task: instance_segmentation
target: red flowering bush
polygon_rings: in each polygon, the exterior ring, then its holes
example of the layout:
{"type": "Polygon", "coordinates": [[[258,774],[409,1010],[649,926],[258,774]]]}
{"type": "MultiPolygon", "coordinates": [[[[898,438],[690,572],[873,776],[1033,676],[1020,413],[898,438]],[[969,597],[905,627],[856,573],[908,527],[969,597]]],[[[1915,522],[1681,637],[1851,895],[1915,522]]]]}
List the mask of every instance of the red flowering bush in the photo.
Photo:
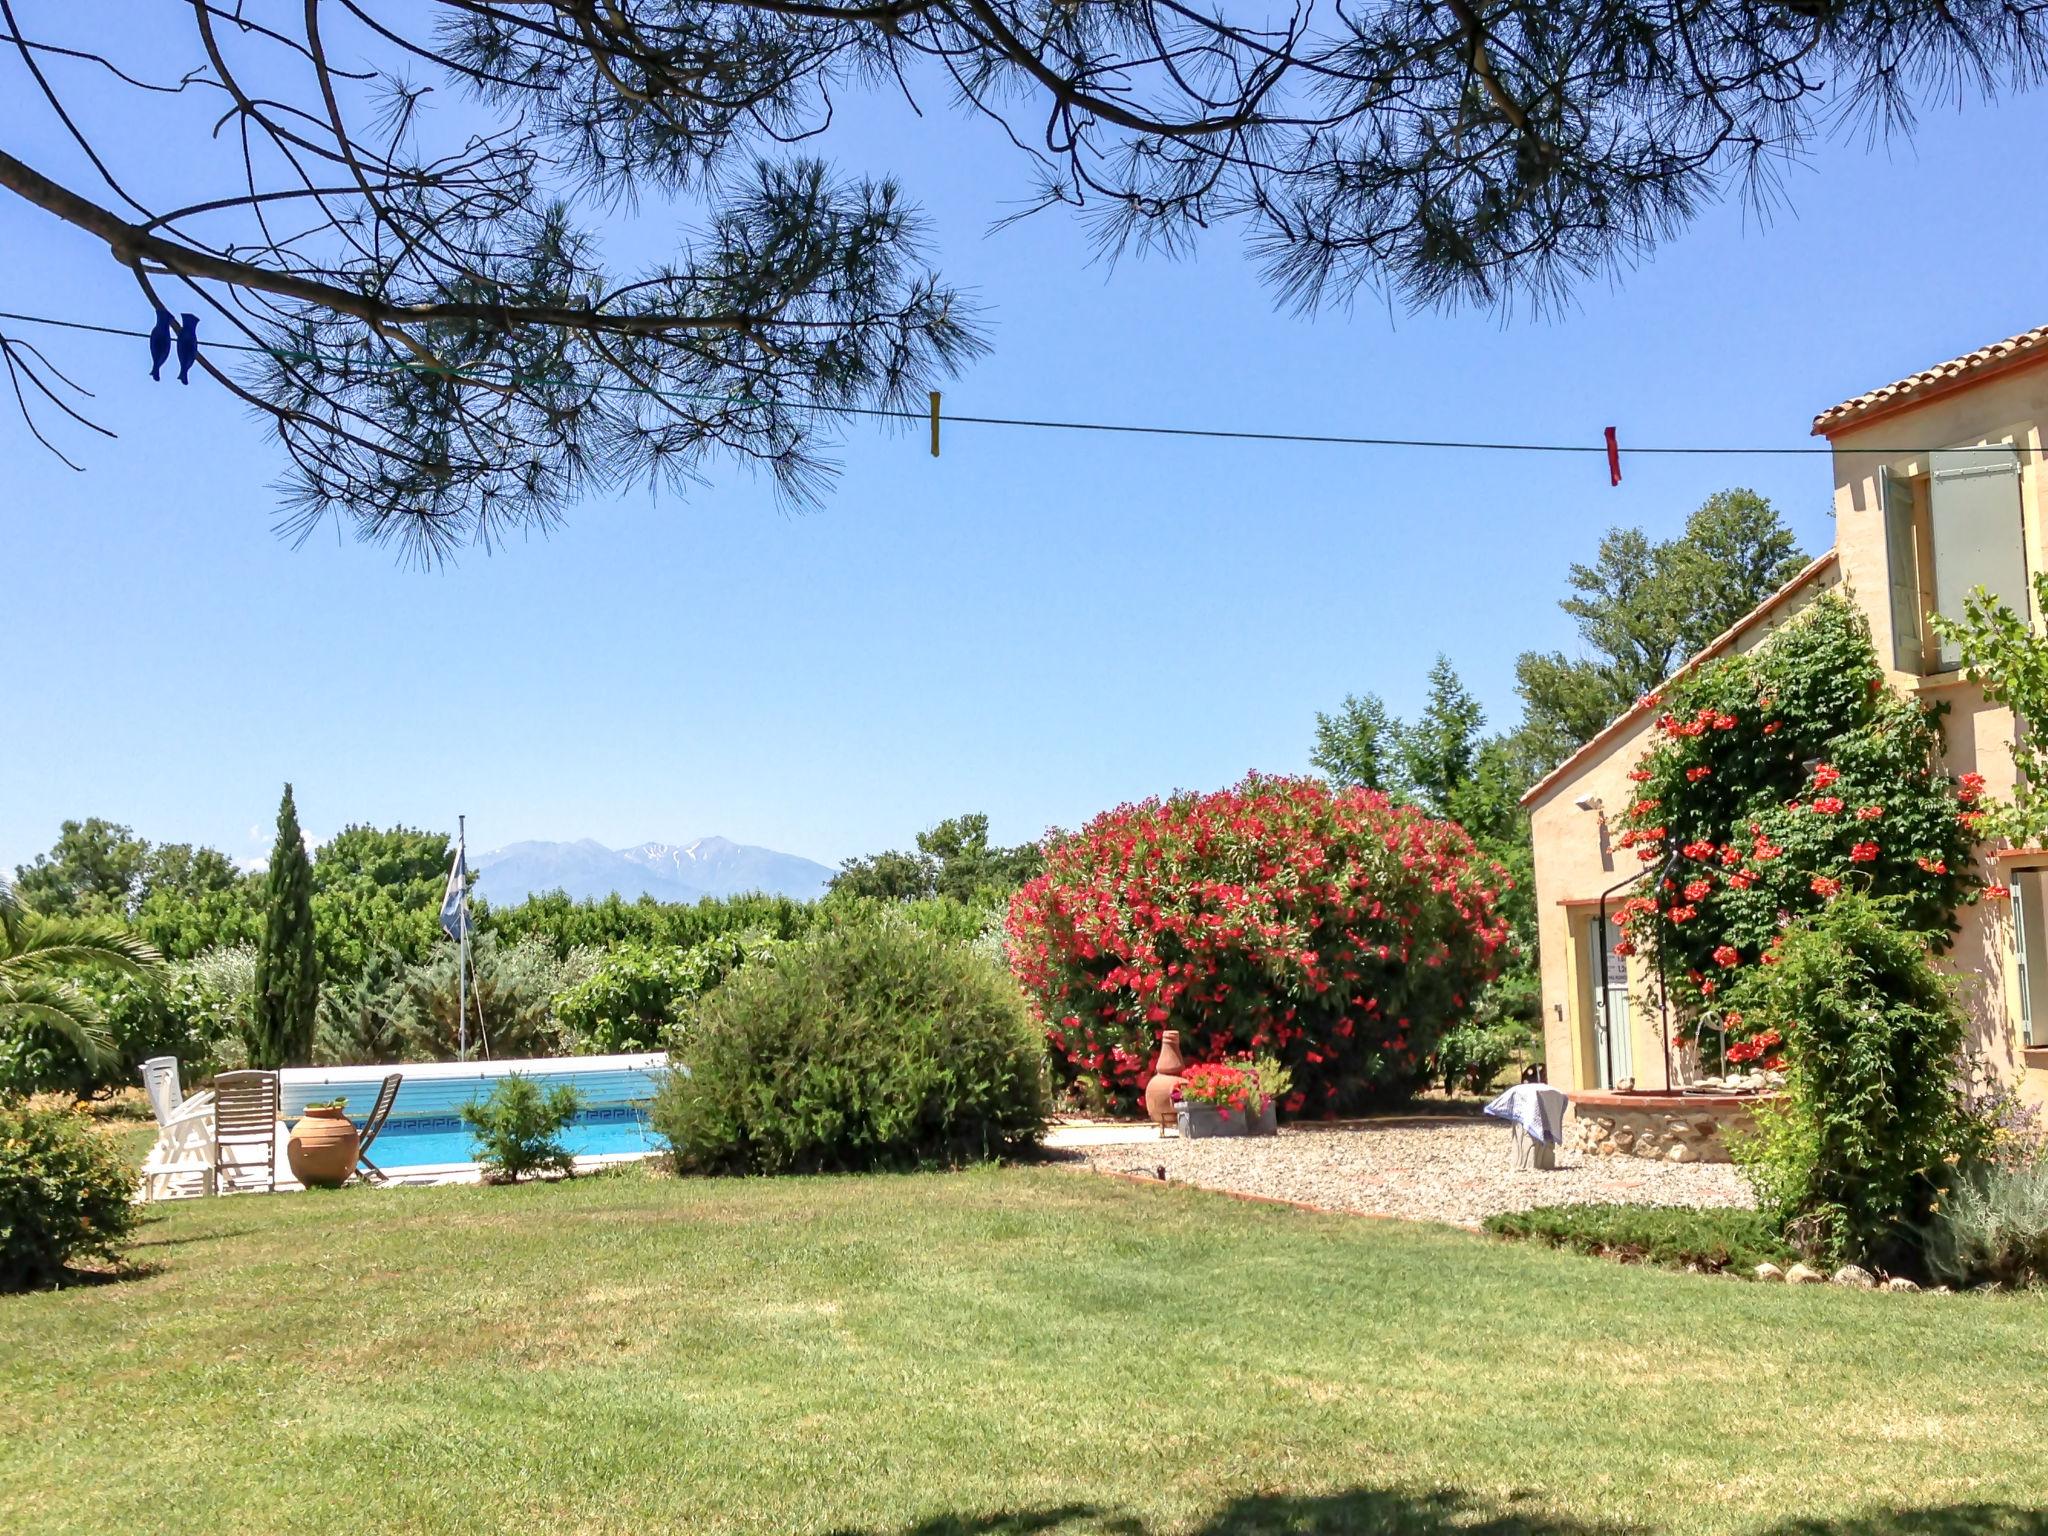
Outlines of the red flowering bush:
{"type": "Polygon", "coordinates": [[[1463,830],[1364,789],[1334,790],[1320,780],[1253,776],[1234,789],[1121,806],[1047,846],[1045,871],[1014,896],[1007,921],[1011,966],[1044,1022],[1058,1076],[1119,1108],[1136,1106],[1163,1028],[1179,1029],[1187,1059],[1215,1061],[1246,1050],[1274,1057],[1294,1074],[1283,1112],[1343,1113],[1420,1080],[1437,1040],[1498,970],[1508,927],[1497,906],[1500,868],[1479,858],[1463,830]]]}
{"type": "Polygon", "coordinates": [[[1651,746],[1632,776],[1641,789],[1624,814],[1620,842],[1646,866],[1651,881],[1620,908],[1627,950],[1660,957],[1676,1004],[1712,1067],[1725,1029],[1728,1065],[1780,1065],[1779,1032],[1726,1007],[1729,988],[1758,964],[1776,964],[1780,933],[1797,917],[1818,911],[1852,888],[1883,899],[1894,920],[1944,949],[1954,928],[1954,909],[1977,895],[1967,869],[1978,832],[1981,779],[1969,774],[1955,785],[1937,773],[1938,713],[1887,689],[1862,616],[1837,597],[1815,604],[1757,650],[1704,665],[1667,689],[1651,746]]]}

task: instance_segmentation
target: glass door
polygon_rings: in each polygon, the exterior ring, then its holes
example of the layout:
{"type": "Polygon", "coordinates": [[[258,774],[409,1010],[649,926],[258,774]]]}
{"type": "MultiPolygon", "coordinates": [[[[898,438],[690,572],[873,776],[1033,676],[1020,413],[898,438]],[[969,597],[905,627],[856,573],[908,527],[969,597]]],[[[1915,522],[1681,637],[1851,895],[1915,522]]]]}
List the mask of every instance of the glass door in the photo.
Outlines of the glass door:
{"type": "Polygon", "coordinates": [[[1627,959],[1613,950],[1622,937],[1617,925],[1595,914],[1587,923],[1586,930],[1590,1006],[1592,1013],[1595,1076],[1598,1088],[1609,1088],[1633,1076],[1629,1021],[1627,959]]]}

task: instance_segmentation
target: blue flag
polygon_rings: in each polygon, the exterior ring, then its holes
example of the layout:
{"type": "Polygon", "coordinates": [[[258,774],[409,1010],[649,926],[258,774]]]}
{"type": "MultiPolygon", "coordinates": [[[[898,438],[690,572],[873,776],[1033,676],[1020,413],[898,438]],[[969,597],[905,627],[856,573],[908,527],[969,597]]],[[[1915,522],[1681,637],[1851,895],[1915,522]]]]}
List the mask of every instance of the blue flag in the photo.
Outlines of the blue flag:
{"type": "Polygon", "coordinates": [[[439,914],[440,924],[452,939],[463,940],[469,925],[467,889],[466,850],[458,844],[439,914]]]}

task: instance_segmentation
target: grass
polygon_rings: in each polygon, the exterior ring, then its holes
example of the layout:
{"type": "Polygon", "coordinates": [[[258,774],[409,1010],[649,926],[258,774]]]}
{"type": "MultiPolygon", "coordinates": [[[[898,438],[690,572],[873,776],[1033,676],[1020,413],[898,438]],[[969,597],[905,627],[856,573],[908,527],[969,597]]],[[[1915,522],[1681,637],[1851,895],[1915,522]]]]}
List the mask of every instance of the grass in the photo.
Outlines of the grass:
{"type": "Polygon", "coordinates": [[[1583,1204],[1544,1207],[1489,1216],[1483,1224],[1487,1232],[1509,1239],[1539,1243],[1595,1257],[1715,1273],[1749,1274],[1761,1263],[1789,1264],[1796,1257],[1761,1214],[1750,1210],[1670,1208],[1620,1204],[1583,1204]]]}
{"type": "Polygon", "coordinates": [[[150,1219],[136,1252],[139,1278],[0,1300],[0,1531],[30,1533],[358,1530],[413,1533],[845,1532],[845,1536],[1366,1532],[1560,1536],[1607,1530],[1869,1536],[2045,1531],[2048,1298],[1920,1297],[1750,1285],[1612,1265],[1445,1229],[1318,1215],[1046,1168],[937,1176],[684,1182],[643,1173],[500,1189],[378,1190],[181,1203],[150,1219]]]}

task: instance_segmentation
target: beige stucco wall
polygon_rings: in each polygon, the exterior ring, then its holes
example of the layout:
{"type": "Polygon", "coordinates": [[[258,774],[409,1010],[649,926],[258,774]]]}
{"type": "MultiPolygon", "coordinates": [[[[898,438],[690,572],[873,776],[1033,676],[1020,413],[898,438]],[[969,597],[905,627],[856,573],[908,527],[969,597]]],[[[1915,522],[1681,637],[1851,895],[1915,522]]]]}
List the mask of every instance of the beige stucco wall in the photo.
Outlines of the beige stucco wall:
{"type": "MultiPolygon", "coordinates": [[[[2030,573],[2048,569],[2048,544],[2044,544],[2042,468],[2043,425],[2048,422],[2048,367],[2031,365],[1860,423],[1833,438],[1838,555],[1845,584],[1868,614],[1880,657],[1889,665],[1893,654],[1879,470],[1885,466],[1901,477],[1927,473],[1929,450],[2011,441],[2019,450],[2021,510],[2030,573]]],[[[1979,1057],[2005,1074],[2018,1076],[2029,1098],[2048,1099],[2048,1070],[2025,1070],[2027,1055],[2018,1035],[2017,976],[2010,903],[1994,898],[1964,912],[1956,944],[1944,963],[1961,978],[1963,997],[1972,1017],[1979,1057]]],[[[1979,688],[1950,676],[1922,678],[1894,671],[1893,684],[1946,706],[1944,766],[1952,773],[1981,772],[1991,795],[2006,796],[2014,786],[2013,715],[1986,700],[1979,688]]],[[[1985,853],[1979,867],[1987,882],[2002,885],[2012,865],[1985,853]]],[[[2035,1059],[2048,1066],[2048,1053],[2036,1053],[2035,1059]]]]}
{"type": "MultiPolygon", "coordinates": [[[[1881,465],[1904,477],[1926,473],[1929,450],[2011,441],[2020,451],[2023,530],[2031,571],[2048,570],[2048,523],[2044,523],[2042,452],[2048,415],[2048,364],[1989,377],[1858,425],[1833,439],[1838,564],[1823,577],[1758,615],[1733,640],[1728,650],[1749,650],[1821,590],[1838,584],[1867,613],[1879,654],[1889,664],[1892,654],[1885,537],[1878,482],[1881,465]]],[[[1629,851],[1607,847],[1601,826],[1632,799],[1629,773],[1645,748],[1653,718],[1646,711],[1595,748],[1531,800],[1546,1050],[1552,1081],[1566,1088],[1594,1087],[1592,996],[1585,944],[1575,919],[1599,893],[1639,868],[1629,851]],[[1579,809],[1586,796],[1600,802],[1599,810],[1579,809]]],[[[2017,973],[2009,902],[1992,898],[1964,911],[1956,944],[1943,963],[1961,979],[1980,1061],[2019,1081],[2028,1097],[2048,1102],[2048,1051],[2026,1051],[2017,1030],[2017,973]]],[[[1944,768],[1951,773],[1981,772],[1992,795],[2005,796],[2013,788],[2013,717],[1967,682],[1892,673],[1893,685],[1949,707],[1944,727],[1944,768]]],[[[1631,1038],[1635,1080],[1639,1087],[1665,1087],[1663,1050],[1649,976],[1637,962],[1631,968],[1631,1038]]],[[[1985,851],[1979,868],[1988,883],[2002,886],[2015,864],[1985,851]]],[[[2035,614],[2036,628],[2048,629],[2048,618],[2035,614]]],[[[2027,860],[2048,866],[2046,853],[2027,860]]]]}
{"type": "MultiPolygon", "coordinates": [[[[1569,1090],[1598,1086],[1589,956],[1580,925],[1596,907],[1598,895],[1643,868],[1633,851],[1612,846],[1620,831],[1620,813],[1634,798],[1635,784],[1627,777],[1647,749],[1656,711],[1644,710],[1530,802],[1541,973],[1545,1047],[1550,1081],[1569,1090]],[[1599,803],[1595,809],[1581,809],[1578,802],[1589,797],[1599,803]]],[[[1634,1081],[1638,1087],[1666,1087],[1662,1017],[1655,1005],[1652,974],[1639,960],[1631,960],[1629,1033],[1634,1081]]],[[[1834,583],[1837,574],[1829,570],[1761,613],[1721,652],[1728,655],[1752,648],[1834,583]]],[[[1625,887],[1610,899],[1609,910],[1633,893],[1625,887]]]]}

